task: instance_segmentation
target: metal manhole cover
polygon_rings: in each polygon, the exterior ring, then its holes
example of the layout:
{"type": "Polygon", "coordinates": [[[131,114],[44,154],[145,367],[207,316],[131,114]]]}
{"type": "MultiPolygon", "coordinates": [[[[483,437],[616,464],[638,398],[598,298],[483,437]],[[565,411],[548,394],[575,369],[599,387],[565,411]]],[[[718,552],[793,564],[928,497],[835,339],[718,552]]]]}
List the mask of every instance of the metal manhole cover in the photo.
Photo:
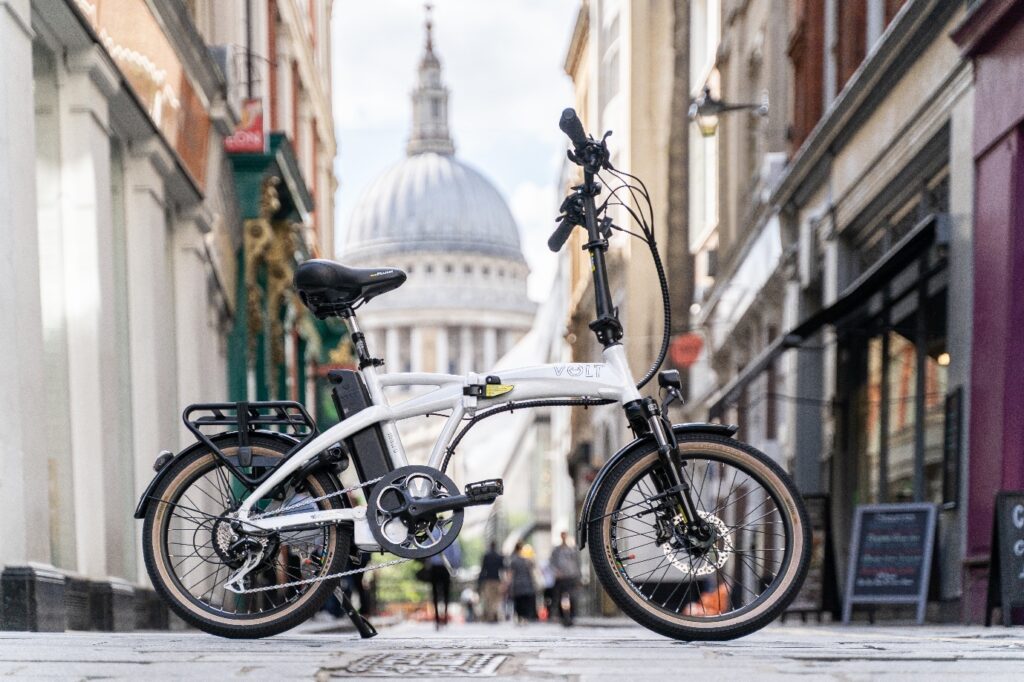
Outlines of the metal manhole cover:
{"type": "Polygon", "coordinates": [[[412,675],[419,677],[488,677],[496,675],[498,667],[507,659],[508,655],[485,653],[461,652],[451,651],[434,651],[415,653],[384,653],[365,656],[348,663],[343,669],[348,673],[372,677],[408,677],[412,675]]]}

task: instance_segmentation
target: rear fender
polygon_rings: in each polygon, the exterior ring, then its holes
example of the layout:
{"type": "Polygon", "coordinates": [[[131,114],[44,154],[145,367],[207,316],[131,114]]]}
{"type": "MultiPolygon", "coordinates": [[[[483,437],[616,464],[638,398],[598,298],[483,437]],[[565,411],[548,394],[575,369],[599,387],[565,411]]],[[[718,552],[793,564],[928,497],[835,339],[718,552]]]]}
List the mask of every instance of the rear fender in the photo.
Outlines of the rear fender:
{"type": "MultiPolygon", "coordinates": [[[[593,505],[598,492],[607,477],[617,464],[637,449],[647,449],[653,442],[653,437],[649,434],[632,441],[609,458],[598,472],[592,484],[582,505],[576,531],[576,537],[577,547],[582,550],[586,543],[588,522],[595,520],[591,518],[593,505]]],[[[728,437],[733,437],[738,430],[738,426],[706,423],[688,423],[672,425],[673,431],[676,437],[695,434],[704,434],[728,437]]]]}
{"type": "MultiPolygon", "coordinates": [[[[207,446],[202,441],[197,441],[173,457],[169,458],[159,469],[144,491],[138,502],[134,515],[135,519],[145,519],[146,512],[156,490],[171,469],[173,464],[181,458],[207,446]]],[[[260,430],[250,432],[279,441],[289,449],[295,446],[298,440],[287,435],[276,432],[260,430]]],[[[238,432],[226,432],[215,436],[211,438],[215,445],[221,446],[222,441],[225,447],[237,442],[238,432]]]]}

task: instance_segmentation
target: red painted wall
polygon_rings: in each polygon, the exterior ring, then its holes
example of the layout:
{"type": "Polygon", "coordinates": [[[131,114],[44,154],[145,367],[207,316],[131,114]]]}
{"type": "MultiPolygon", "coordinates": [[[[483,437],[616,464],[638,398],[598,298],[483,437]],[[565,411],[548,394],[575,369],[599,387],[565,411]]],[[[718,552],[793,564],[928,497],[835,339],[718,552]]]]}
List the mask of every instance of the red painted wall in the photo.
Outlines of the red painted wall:
{"type": "Polygon", "coordinates": [[[967,558],[977,569],[965,575],[964,613],[969,621],[978,622],[984,606],[987,571],[981,569],[990,549],[994,497],[1000,489],[1024,489],[1024,86],[1024,21],[1005,21],[1005,30],[974,51],[975,79],[975,114],[974,147],[975,159],[974,254],[974,319],[972,349],[970,442],[967,507],[968,519],[967,558]]]}

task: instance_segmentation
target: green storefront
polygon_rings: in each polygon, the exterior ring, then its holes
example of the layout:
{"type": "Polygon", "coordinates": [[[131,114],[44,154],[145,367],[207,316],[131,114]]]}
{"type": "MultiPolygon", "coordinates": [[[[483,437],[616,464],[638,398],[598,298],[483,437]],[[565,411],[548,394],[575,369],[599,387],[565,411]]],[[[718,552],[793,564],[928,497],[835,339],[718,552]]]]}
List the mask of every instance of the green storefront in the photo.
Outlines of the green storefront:
{"type": "Polygon", "coordinates": [[[335,418],[322,378],[329,368],[352,365],[344,326],[317,320],[304,307],[294,291],[292,280],[296,265],[313,256],[313,241],[308,234],[313,202],[289,140],[283,133],[271,133],[266,153],[233,153],[228,155],[233,170],[243,229],[242,240],[237,253],[236,314],[229,340],[228,392],[230,400],[293,400],[305,403],[320,425],[335,418]]]}

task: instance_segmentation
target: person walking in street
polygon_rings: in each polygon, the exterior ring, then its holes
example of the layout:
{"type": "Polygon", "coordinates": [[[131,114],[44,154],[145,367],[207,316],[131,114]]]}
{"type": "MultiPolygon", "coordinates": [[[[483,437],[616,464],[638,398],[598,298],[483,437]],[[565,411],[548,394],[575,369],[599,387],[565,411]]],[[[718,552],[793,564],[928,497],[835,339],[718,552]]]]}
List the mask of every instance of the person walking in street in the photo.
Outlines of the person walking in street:
{"type": "Polygon", "coordinates": [[[482,613],[481,617],[484,622],[498,622],[502,603],[501,587],[506,565],[505,557],[498,550],[496,542],[491,541],[481,563],[479,578],[479,589],[482,613]]]}
{"type": "Polygon", "coordinates": [[[536,621],[536,589],[533,575],[534,571],[534,563],[529,557],[523,542],[519,541],[515,546],[515,551],[509,563],[510,582],[509,587],[509,594],[513,602],[514,613],[518,622],[536,621]]]}
{"type": "Polygon", "coordinates": [[[452,577],[449,568],[456,570],[461,566],[461,552],[458,542],[454,542],[442,552],[427,559],[426,567],[431,585],[436,629],[440,628],[448,623],[449,606],[451,593],[451,581],[452,577]],[[443,617],[440,607],[443,603],[444,609],[443,617]]]}
{"type": "Polygon", "coordinates": [[[576,548],[569,545],[567,532],[563,531],[561,535],[561,544],[552,550],[550,563],[555,575],[554,594],[554,602],[563,625],[571,626],[575,617],[575,593],[579,584],[581,573],[579,554],[576,548]]]}

